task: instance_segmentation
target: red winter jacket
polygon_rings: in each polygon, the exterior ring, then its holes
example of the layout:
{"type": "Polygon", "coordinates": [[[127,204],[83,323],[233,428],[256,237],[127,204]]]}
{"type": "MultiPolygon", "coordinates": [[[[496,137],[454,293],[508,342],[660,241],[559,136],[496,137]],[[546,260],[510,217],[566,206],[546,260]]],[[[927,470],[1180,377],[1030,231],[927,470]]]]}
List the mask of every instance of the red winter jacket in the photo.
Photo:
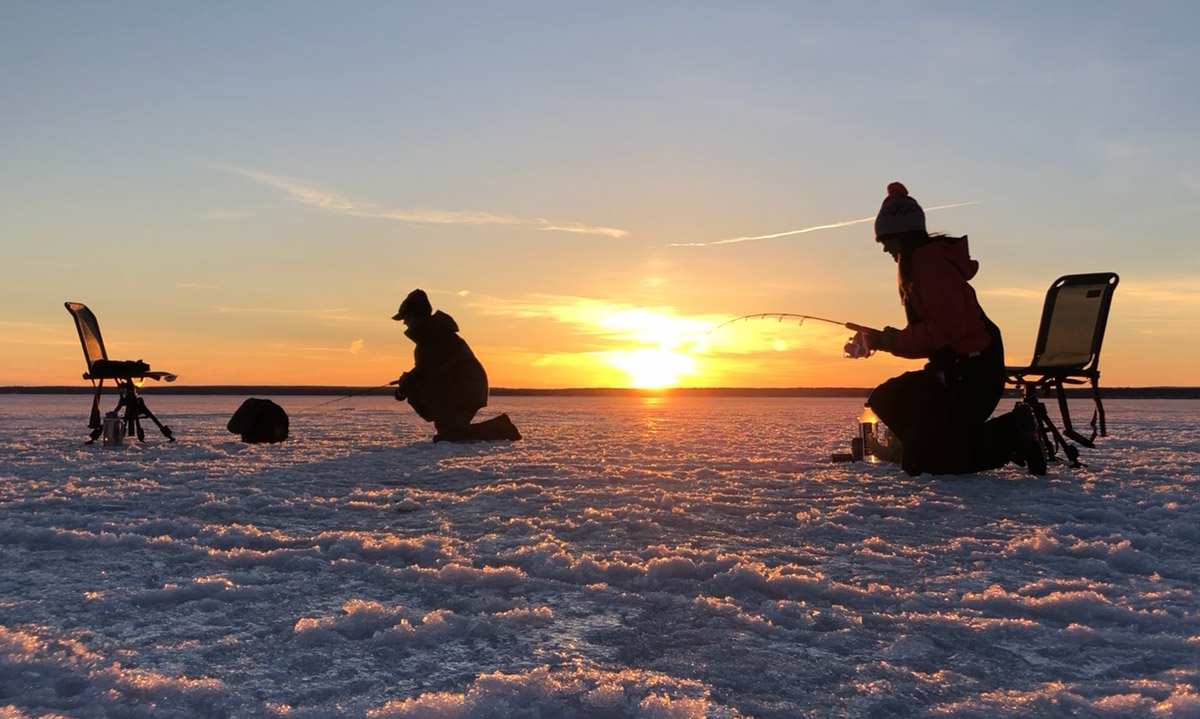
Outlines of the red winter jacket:
{"type": "Polygon", "coordinates": [[[985,349],[992,341],[983,319],[982,311],[969,281],[978,271],[978,262],[970,258],[967,237],[937,239],[914,250],[911,263],[912,289],[907,300],[909,324],[894,336],[894,354],[906,358],[928,358],[936,351],[948,348],[959,356],[985,349]]]}

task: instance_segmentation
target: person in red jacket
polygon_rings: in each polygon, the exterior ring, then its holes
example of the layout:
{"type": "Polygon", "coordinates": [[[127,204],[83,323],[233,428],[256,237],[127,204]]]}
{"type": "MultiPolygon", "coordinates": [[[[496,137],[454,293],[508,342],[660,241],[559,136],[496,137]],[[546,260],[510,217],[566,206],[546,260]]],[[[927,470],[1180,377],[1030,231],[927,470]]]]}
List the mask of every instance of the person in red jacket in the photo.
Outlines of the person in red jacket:
{"type": "Polygon", "coordinates": [[[1031,474],[1045,474],[1046,458],[1036,434],[1033,415],[1027,406],[1021,404],[1012,412],[992,417],[1004,390],[1006,376],[1001,332],[981,308],[971,283],[980,265],[970,257],[967,238],[927,234],[923,209],[900,182],[890,183],[875,222],[876,239],[897,263],[899,292],[908,324],[901,329],[869,330],[867,338],[869,347],[906,358],[928,360],[923,368],[888,380],[874,390],[866,403],[902,443],[901,467],[910,475],[972,473],[997,468],[1012,460],[1026,465],[1031,474]]]}

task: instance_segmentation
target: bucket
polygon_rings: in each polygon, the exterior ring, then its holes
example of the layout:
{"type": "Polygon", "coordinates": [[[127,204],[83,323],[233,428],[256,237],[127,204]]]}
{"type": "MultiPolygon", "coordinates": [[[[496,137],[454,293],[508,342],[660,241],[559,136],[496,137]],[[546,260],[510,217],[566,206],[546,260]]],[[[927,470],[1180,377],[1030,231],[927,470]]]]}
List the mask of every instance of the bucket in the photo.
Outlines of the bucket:
{"type": "Polygon", "coordinates": [[[116,412],[109,412],[104,419],[102,425],[102,438],[104,446],[122,446],[124,435],[124,428],[122,423],[116,412]]]}

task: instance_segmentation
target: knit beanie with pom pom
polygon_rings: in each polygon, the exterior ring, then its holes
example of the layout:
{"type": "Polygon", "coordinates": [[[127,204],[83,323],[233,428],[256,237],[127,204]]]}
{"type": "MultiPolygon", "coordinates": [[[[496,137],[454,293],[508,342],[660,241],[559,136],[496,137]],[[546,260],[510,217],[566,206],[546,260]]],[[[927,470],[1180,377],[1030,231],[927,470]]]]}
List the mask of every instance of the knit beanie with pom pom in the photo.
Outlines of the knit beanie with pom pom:
{"type": "Polygon", "coordinates": [[[922,208],[914,198],[910,197],[904,185],[899,182],[892,182],[887,187],[887,195],[883,201],[875,222],[875,231],[877,242],[885,236],[916,231],[926,233],[925,217],[922,208]]]}

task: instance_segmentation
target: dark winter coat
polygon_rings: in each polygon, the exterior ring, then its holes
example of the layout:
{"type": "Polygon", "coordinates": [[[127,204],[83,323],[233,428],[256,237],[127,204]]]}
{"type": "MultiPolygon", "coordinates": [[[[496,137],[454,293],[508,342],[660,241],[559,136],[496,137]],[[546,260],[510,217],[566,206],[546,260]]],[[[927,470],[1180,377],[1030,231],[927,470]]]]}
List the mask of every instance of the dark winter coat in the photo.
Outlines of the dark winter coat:
{"type": "Polygon", "coordinates": [[[426,319],[412,324],[404,333],[414,342],[414,366],[403,377],[398,389],[407,399],[420,416],[439,425],[467,425],[478,410],[487,405],[488,383],[486,372],[465,341],[457,334],[459,328],[451,316],[439,310],[426,319]]]}

